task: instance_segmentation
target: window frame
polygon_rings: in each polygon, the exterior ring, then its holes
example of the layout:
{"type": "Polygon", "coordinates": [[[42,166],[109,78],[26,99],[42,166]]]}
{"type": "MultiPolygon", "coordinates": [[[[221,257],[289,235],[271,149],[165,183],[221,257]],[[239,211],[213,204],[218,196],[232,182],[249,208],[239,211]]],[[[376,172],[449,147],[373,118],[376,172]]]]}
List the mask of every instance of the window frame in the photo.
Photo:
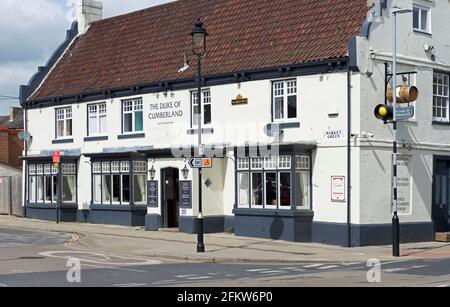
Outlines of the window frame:
{"type": "Polygon", "coordinates": [[[91,205],[112,206],[122,206],[143,205],[147,205],[147,187],[144,185],[144,198],[142,202],[135,202],[134,187],[135,183],[134,180],[135,176],[145,176],[145,182],[148,182],[148,162],[144,160],[114,159],[110,159],[106,160],[94,160],[91,167],[91,184],[92,188],[91,199],[91,205]],[[110,199],[107,203],[104,199],[104,191],[105,177],[109,176],[110,190],[110,199]],[[119,176],[119,202],[114,201],[114,176],[119,176]],[[129,182],[128,187],[129,199],[128,203],[124,201],[124,176],[129,176],[129,182]],[[96,202],[96,186],[99,185],[100,202],[96,202]],[[96,177],[100,178],[100,182],[98,183],[93,179],[96,177]]]}
{"type": "Polygon", "coordinates": [[[413,21],[413,28],[414,32],[424,33],[426,34],[430,34],[432,33],[431,28],[431,8],[429,7],[413,3],[413,11],[412,15],[413,21]],[[422,29],[422,16],[423,12],[426,12],[427,20],[426,29],[422,29]],[[419,22],[418,27],[415,27],[414,22],[414,13],[415,9],[419,11],[418,22],[419,22]]]}
{"type": "Polygon", "coordinates": [[[299,97],[298,80],[295,78],[291,78],[292,79],[275,80],[271,82],[271,86],[272,98],[271,106],[272,122],[282,122],[297,121],[299,117],[299,97]],[[296,97],[296,117],[289,117],[289,97],[296,97]],[[283,98],[283,116],[280,118],[276,118],[276,99],[281,97],[283,98]],[[282,89],[283,93],[282,95],[277,95],[275,88],[278,83],[283,85],[282,89]],[[288,83],[295,82],[295,93],[289,93],[290,88],[288,83]]]}
{"type": "Polygon", "coordinates": [[[87,107],[87,135],[88,137],[95,136],[106,136],[108,131],[107,124],[107,117],[108,119],[107,110],[107,103],[105,102],[100,102],[102,103],[88,104],[87,107]],[[91,123],[90,121],[93,117],[96,121],[96,133],[91,133],[91,123]],[[106,122],[105,131],[101,132],[100,118],[105,118],[106,122]],[[92,115],[91,110],[94,106],[96,108],[95,115],[92,115]],[[101,106],[104,106],[104,113],[100,113],[101,106]]]}
{"type": "Polygon", "coordinates": [[[78,200],[78,177],[77,162],[73,161],[74,162],[64,162],[60,164],[59,172],[61,172],[60,176],[50,162],[34,162],[28,164],[28,183],[29,184],[32,177],[34,178],[34,191],[33,200],[31,197],[32,188],[28,185],[27,201],[27,204],[44,205],[56,205],[58,202],[57,190],[55,190],[55,185],[59,185],[60,192],[64,194],[64,189],[62,180],[64,176],[74,177],[74,190],[72,201],[64,201],[63,194],[61,197],[62,204],[77,204],[78,200]],[[47,177],[50,177],[50,201],[46,200],[47,184],[47,177]],[[64,167],[69,165],[73,167],[68,173],[64,167]],[[57,181],[59,176],[61,178],[61,182],[57,181]],[[40,192],[40,185],[42,189],[40,192]]]}
{"type": "Polygon", "coordinates": [[[133,99],[122,100],[122,134],[125,135],[141,134],[145,131],[144,122],[144,106],[143,99],[141,98],[131,98],[133,99]],[[128,132],[125,131],[125,115],[127,114],[131,114],[131,120],[132,130],[128,132]],[[142,113],[142,130],[136,130],[136,113],[142,113]],[[125,105],[131,102],[131,110],[127,111],[125,111],[125,105]],[[140,105],[140,109],[137,110],[137,105],[140,105]]]}
{"type": "Polygon", "coordinates": [[[292,153],[285,153],[281,152],[279,155],[271,157],[265,157],[251,156],[243,158],[237,158],[236,171],[237,192],[236,203],[236,208],[240,209],[245,207],[241,205],[240,194],[240,174],[244,172],[249,174],[250,200],[250,209],[277,210],[312,210],[312,159],[311,154],[306,152],[292,153]],[[297,197],[300,181],[297,180],[297,173],[305,173],[308,179],[307,207],[297,204],[297,200],[301,200],[302,198],[297,197]],[[290,198],[290,206],[281,206],[281,178],[282,174],[289,174],[290,186],[289,196],[290,198]],[[268,174],[275,173],[276,187],[276,196],[277,204],[273,205],[267,204],[267,180],[268,174]],[[261,177],[262,183],[262,205],[256,205],[253,199],[254,174],[257,174],[261,177]],[[297,165],[297,157],[305,157],[308,159],[303,161],[303,166],[301,163],[297,165]],[[252,163],[254,159],[258,159],[259,163],[261,163],[263,167],[257,167],[252,163]]]}
{"type": "MultiPolygon", "coordinates": [[[[212,113],[212,98],[211,89],[207,88],[203,89],[202,90],[202,116],[203,120],[202,124],[202,128],[210,128],[212,125],[213,120],[212,113]],[[205,123],[205,105],[209,105],[210,107],[210,117],[211,121],[209,123],[205,123]],[[206,96],[205,93],[210,93],[206,96]]],[[[194,120],[196,115],[195,110],[195,106],[199,104],[194,102],[197,100],[198,102],[198,94],[196,99],[194,97],[198,92],[198,90],[194,90],[192,91],[191,92],[191,128],[193,129],[198,128],[198,122],[196,125],[194,120]]]]}
{"type": "MultiPolygon", "coordinates": [[[[432,92],[432,121],[435,123],[450,123],[450,73],[448,72],[437,71],[433,71],[432,92]],[[439,117],[435,116],[435,111],[438,107],[436,104],[436,98],[446,100],[446,116],[445,118],[441,116],[439,117]],[[445,87],[446,85],[447,95],[442,94],[438,94],[439,91],[435,92],[435,86],[437,90],[439,86],[445,87]],[[443,83],[434,83],[435,78],[436,76],[438,81],[440,76],[447,79],[447,84],[443,83]]],[[[443,106],[440,106],[441,111],[442,113],[443,106]]]]}
{"type": "Polygon", "coordinates": [[[73,111],[72,106],[67,107],[55,108],[55,139],[59,140],[70,139],[73,137],[73,111]],[[71,133],[69,136],[67,133],[67,123],[70,119],[71,125],[71,133]],[[63,122],[63,135],[59,135],[59,122],[63,122]],[[62,113],[63,118],[59,118],[60,114],[59,113],[58,115],[59,111],[63,111],[63,115],[62,113]],[[68,117],[68,112],[70,115],[70,117],[68,117]]]}

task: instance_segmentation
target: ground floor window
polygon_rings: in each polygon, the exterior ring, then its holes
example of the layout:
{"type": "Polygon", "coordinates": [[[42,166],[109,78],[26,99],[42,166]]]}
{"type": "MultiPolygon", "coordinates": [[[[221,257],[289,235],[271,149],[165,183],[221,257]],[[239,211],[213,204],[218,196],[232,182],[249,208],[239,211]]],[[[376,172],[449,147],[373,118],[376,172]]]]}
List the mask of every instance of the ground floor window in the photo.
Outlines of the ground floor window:
{"type": "Polygon", "coordinates": [[[140,204],[146,204],[147,163],[144,161],[105,161],[101,162],[93,162],[92,187],[93,191],[92,195],[94,204],[126,205],[131,203],[140,204]]]}
{"type": "Polygon", "coordinates": [[[54,168],[54,166],[50,164],[28,164],[28,203],[55,204],[58,202],[58,186],[61,192],[61,198],[63,203],[76,203],[76,164],[64,163],[60,165],[61,176],[58,176],[58,169],[54,168]],[[61,184],[59,185],[59,180],[61,180],[61,184]]]}
{"type": "Polygon", "coordinates": [[[253,157],[239,158],[237,162],[237,172],[238,188],[237,199],[239,208],[289,209],[293,208],[304,209],[309,209],[311,206],[311,164],[309,155],[281,155],[268,157],[253,157]]]}

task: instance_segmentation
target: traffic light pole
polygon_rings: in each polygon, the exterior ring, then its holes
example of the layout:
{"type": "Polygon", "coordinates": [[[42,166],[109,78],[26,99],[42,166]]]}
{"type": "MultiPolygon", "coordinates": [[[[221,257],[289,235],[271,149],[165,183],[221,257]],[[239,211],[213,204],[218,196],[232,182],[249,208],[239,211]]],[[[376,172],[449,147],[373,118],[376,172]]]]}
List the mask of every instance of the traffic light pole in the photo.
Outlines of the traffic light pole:
{"type": "Polygon", "coordinates": [[[397,169],[398,171],[397,162],[397,38],[397,13],[395,10],[393,13],[393,68],[392,74],[393,86],[393,148],[392,162],[393,164],[392,171],[392,205],[393,211],[392,226],[393,244],[392,248],[394,257],[400,257],[400,227],[398,213],[398,200],[397,177],[397,169]]]}

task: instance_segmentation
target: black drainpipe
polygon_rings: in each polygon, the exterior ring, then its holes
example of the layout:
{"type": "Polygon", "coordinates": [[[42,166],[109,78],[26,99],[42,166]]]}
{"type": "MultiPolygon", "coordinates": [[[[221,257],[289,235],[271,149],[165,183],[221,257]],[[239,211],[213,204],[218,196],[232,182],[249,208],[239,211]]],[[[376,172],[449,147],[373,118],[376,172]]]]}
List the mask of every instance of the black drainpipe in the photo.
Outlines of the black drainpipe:
{"type": "MultiPolygon", "coordinates": [[[[28,162],[26,158],[25,160],[24,166],[25,170],[25,178],[23,179],[24,187],[23,201],[24,205],[23,210],[23,214],[26,219],[27,215],[27,210],[28,180],[28,162]]],[[[24,103],[24,131],[28,133],[28,127],[27,122],[28,118],[27,109],[27,105],[28,104],[24,103]]],[[[27,157],[28,155],[28,141],[24,141],[24,156],[27,157]]]]}
{"type": "Polygon", "coordinates": [[[352,75],[350,67],[350,59],[347,62],[347,112],[348,116],[347,129],[348,130],[347,134],[347,181],[348,179],[347,188],[347,217],[348,239],[348,247],[352,247],[351,217],[351,194],[352,190],[351,183],[351,150],[352,130],[351,119],[351,112],[352,108],[351,107],[352,101],[351,97],[352,91],[352,86],[351,77],[352,75]]]}

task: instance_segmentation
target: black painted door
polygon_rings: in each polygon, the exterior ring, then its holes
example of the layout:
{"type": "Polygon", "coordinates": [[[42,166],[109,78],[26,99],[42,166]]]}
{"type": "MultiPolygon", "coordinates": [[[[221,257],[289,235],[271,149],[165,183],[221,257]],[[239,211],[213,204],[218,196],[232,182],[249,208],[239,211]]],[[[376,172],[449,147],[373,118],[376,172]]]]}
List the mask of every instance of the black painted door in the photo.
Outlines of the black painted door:
{"type": "Polygon", "coordinates": [[[444,160],[436,160],[434,179],[433,203],[432,214],[436,232],[445,232],[450,230],[449,224],[450,202],[450,161],[444,160]]]}

